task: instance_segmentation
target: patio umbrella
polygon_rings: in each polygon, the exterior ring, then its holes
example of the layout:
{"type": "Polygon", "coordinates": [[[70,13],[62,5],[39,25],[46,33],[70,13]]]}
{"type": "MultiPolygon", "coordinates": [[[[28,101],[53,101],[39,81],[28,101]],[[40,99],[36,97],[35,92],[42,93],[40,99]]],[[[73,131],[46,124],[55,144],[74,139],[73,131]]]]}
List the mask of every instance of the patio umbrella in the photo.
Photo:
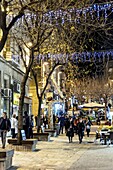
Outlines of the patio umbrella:
{"type": "Polygon", "coordinates": [[[104,108],[106,106],[98,103],[92,102],[90,103],[88,103],[84,104],[82,108],[104,108]]]}

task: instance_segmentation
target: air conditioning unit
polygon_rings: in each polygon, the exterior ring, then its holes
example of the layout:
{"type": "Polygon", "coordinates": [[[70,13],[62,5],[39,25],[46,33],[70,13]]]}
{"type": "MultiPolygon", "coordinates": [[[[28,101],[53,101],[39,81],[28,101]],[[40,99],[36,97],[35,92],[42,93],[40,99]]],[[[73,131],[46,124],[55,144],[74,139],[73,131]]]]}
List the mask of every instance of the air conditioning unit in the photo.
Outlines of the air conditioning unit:
{"type": "Polygon", "coordinates": [[[17,92],[20,92],[20,84],[17,84],[17,92]]]}
{"type": "Polygon", "coordinates": [[[3,88],[5,89],[1,89],[1,93],[2,97],[12,97],[12,93],[11,89],[7,88],[3,88]]]}

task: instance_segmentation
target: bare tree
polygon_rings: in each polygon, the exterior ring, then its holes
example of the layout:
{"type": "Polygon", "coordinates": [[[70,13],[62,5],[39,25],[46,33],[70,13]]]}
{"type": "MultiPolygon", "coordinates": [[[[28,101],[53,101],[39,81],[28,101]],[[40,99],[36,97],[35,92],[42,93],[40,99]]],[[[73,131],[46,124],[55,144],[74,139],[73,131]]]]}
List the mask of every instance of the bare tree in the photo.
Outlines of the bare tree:
{"type": "Polygon", "coordinates": [[[0,53],[4,47],[5,44],[8,37],[8,35],[10,31],[17,21],[24,16],[24,12],[30,8],[31,8],[36,4],[38,3],[38,0],[32,0],[34,1],[27,0],[29,1],[16,0],[12,0],[6,1],[8,0],[4,0],[0,1],[0,29],[1,33],[0,46],[0,53]]]}
{"type": "MultiPolygon", "coordinates": [[[[46,8],[46,12],[50,10],[52,10],[56,8],[56,11],[59,7],[60,6],[65,7],[65,8],[70,6],[73,1],[65,0],[61,0],[57,1],[55,0],[54,2],[51,0],[48,1],[48,0],[45,1],[43,0],[40,2],[40,0],[29,0],[25,1],[21,0],[1,0],[0,3],[0,30],[2,34],[1,36],[0,43],[0,53],[4,47],[5,44],[8,36],[9,32],[15,24],[16,22],[17,24],[18,20],[24,16],[24,12],[30,9],[30,8],[35,9],[35,8],[39,9],[39,7],[43,6],[44,8],[44,12],[46,8]],[[58,5],[53,5],[56,4],[58,5]]],[[[82,5],[86,3],[81,3],[82,5]]]]}
{"type": "MultiPolygon", "coordinates": [[[[67,46],[67,49],[68,53],[76,52],[80,53],[81,52],[87,51],[104,50],[108,49],[108,45],[112,50],[113,33],[112,35],[113,30],[112,25],[113,22],[112,17],[112,10],[111,8],[107,10],[107,15],[105,16],[104,10],[102,10],[98,11],[96,7],[96,9],[94,12],[93,8],[91,12],[90,9],[92,7],[93,1],[88,3],[88,1],[86,1],[85,5],[80,8],[80,6],[77,10],[77,7],[75,11],[75,13],[71,11],[68,11],[69,16],[68,20],[64,22],[62,21],[60,26],[58,27],[57,28],[59,33],[61,37],[64,41],[67,46]]],[[[74,4],[76,8],[78,2],[76,0],[76,5],[74,4]]],[[[81,59],[78,54],[79,61],[81,59]]],[[[93,61],[93,56],[92,59],[93,61]]]]}
{"type": "Polygon", "coordinates": [[[89,84],[89,89],[88,87],[90,95],[90,97],[91,95],[94,100],[98,100],[100,103],[101,99],[102,98],[103,98],[105,105],[105,120],[106,118],[106,109],[108,105],[108,103],[110,99],[113,94],[113,87],[111,86],[110,85],[108,80],[109,79],[104,77],[100,79],[95,79],[90,81],[89,84]]]}
{"type": "Polygon", "coordinates": [[[22,25],[20,21],[18,28],[14,27],[14,28],[12,31],[15,38],[19,47],[20,52],[25,68],[26,68],[25,73],[23,77],[23,79],[21,83],[21,91],[19,103],[19,111],[18,116],[19,120],[18,129],[19,127],[18,139],[18,143],[21,143],[21,134],[20,132],[23,127],[23,108],[25,92],[25,86],[30,72],[33,65],[34,61],[38,59],[38,54],[40,46],[42,45],[47,38],[51,35],[53,28],[51,25],[43,24],[43,22],[42,17],[43,19],[42,12],[40,15],[40,12],[36,10],[36,12],[33,8],[33,11],[29,11],[29,13],[25,13],[27,14],[23,17],[22,23],[23,23],[22,25]]]}
{"type": "MultiPolygon", "coordinates": [[[[39,88],[36,69],[37,62],[41,60],[40,55],[39,56],[42,47],[45,42],[51,35],[55,26],[51,24],[45,23],[43,20],[43,16],[45,12],[46,14],[47,7],[45,3],[43,5],[41,1],[38,5],[40,6],[34,6],[34,8],[29,8],[29,10],[25,12],[24,11],[24,16],[22,18],[13,28],[11,34],[14,41],[16,41],[18,48],[19,46],[19,50],[21,57],[21,58],[24,64],[25,70],[26,68],[25,73],[23,77],[23,79],[21,83],[21,91],[19,103],[19,113],[18,118],[19,116],[19,122],[18,126],[19,130],[18,137],[18,142],[20,145],[21,141],[21,130],[23,127],[23,108],[25,92],[25,87],[30,71],[32,72],[36,85],[37,96],[39,101],[39,112],[37,113],[39,118],[40,118],[40,114],[41,104],[42,98],[48,84],[49,79],[51,75],[54,70],[59,64],[59,62],[56,62],[53,66],[48,75],[46,82],[46,84],[41,94],[39,96],[39,88]]],[[[53,2],[52,4],[52,8],[53,10],[53,6],[56,10],[56,7],[54,3],[53,2]]],[[[42,56],[43,58],[43,53],[42,56]]]]}
{"type": "MultiPolygon", "coordinates": [[[[53,10],[59,11],[59,7],[62,7],[64,10],[71,5],[69,1],[61,1],[61,3],[58,2],[58,5],[56,5],[56,1],[47,1],[50,3],[48,3],[44,1],[28,1],[24,3],[24,1],[19,0],[19,5],[16,0],[15,1],[13,0],[8,2],[4,0],[1,3],[0,11],[1,13],[1,20],[0,27],[3,33],[1,40],[0,50],[2,50],[7,38],[10,29],[13,27],[12,31],[15,36],[18,40],[18,42],[20,49],[22,55],[21,56],[23,59],[24,65],[26,69],[26,71],[21,84],[21,92],[19,106],[19,135],[18,139],[20,144],[21,140],[20,136],[20,131],[22,128],[22,118],[23,116],[22,111],[25,93],[25,85],[29,74],[33,65],[34,59],[36,55],[38,58],[38,54],[40,54],[41,48],[42,48],[44,43],[52,34],[54,28],[58,28],[58,36],[59,32],[61,36],[63,41],[61,42],[67,41],[67,32],[72,34],[68,34],[68,40],[73,33],[73,24],[67,25],[69,24],[65,24],[61,30],[61,26],[60,23],[58,27],[56,27],[56,25],[50,23],[50,18],[48,17],[46,23],[44,19],[44,18],[47,13],[48,15],[48,10],[50,13],[52,9],[53,10]],[[15,7],[12,15],[8,12],[7,11],[7,7],[12,10],[12,6],[15,7]],[[7,16],[9,13],[9,19],[9,23],[7,26],[6,22],[7,16]],[[29,52],[26,57],[24,56],[27,52],[25,48],[29,49],[29,52]],[[29,60],[28,65],[26,63],[26,58],[29,60]],[[12,20],[10,17],[10,16],[14,16],[12,20]],[[66,32],[67,26],[69,26],[69,28],[66,32]],[[28,46],[30,42],[31,46],[28,46]],[[18,19],[21,18],[20,22],[18,19]],[[63,29],[63,34],[62,32],[63,29]]],[[[78,34],[79,32],[79,39],[81,36],[81,30],[84,28],[83,25],[81,29],[79,29],[79,25],[76,29],[77,29],[76,34],[78,38],[78,34]]],[[[38,90],[38,85],[37,88],[37,95],[40,101],[40,97],[42,97],[47,86],[47,84],[46,84],[42,92],[41,96],[39,96],[38,90]]],[[[52,73],[58,63],[51,70],[47,79],[48,84],[48,80],[52,73]]],[[[72,46],[72,41],[75,39],[71,38],[71,44],[67,43],[68,47],[72,46]]],[[[85,1],[83,1],[83,4],[80,2],[83,6],[84,3],[86,5],[85,1]]],[[[36,75],[34,71],[35,79],[36,81],[36,75]]],[[[79,4],[74,3],[75,6],[79,4]]],[[[76,41],[77,45],[78,41],[76,41]]]]}
{"type": "Polygon", "coordinates": [[[44,94],[49,83],[50,78],[55,69],[56,68],[58,68],[56,67],[62,64],[58,62],[54,64],[50,70],[50,71],[47,76],[46,78],[46,82],[44,87],[40,93],[39,95],[39,77],[37,75],[36,69],[34,68],[32,68],[32,74],[34,78],[36,87],[36,92],[38,100],[38,106],[37,121],[37,130],[39,133],[41,125],[40,119],[41,117],[41,106],[44,94]]]}

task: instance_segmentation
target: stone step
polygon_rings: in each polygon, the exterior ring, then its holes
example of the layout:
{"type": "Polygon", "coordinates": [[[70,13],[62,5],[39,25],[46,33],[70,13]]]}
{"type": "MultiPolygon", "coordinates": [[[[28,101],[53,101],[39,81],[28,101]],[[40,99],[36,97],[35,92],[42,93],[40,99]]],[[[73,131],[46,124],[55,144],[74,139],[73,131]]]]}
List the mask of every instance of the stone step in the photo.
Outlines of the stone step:
{"type": "Polygon", "coordinates": [[[0,150],[0,170],[6,170],[10,168],[11,168],[12,164],[12,159],[14,154],[14,150],[13,149],[9,150],[11,149],[8,150],[4,149],[6,150],[2,149],[4,150],[0,150]]]}

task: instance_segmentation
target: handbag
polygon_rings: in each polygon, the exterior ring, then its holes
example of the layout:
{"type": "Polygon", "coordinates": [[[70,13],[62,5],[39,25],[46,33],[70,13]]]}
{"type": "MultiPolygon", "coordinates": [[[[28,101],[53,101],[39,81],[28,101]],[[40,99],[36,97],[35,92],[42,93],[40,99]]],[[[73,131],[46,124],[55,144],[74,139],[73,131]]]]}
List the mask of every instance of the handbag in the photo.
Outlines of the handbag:
{"type": "Polygon", "coordinates": [[[86,129],[90,129],[90,125],[86,125],[86,129]]]}

